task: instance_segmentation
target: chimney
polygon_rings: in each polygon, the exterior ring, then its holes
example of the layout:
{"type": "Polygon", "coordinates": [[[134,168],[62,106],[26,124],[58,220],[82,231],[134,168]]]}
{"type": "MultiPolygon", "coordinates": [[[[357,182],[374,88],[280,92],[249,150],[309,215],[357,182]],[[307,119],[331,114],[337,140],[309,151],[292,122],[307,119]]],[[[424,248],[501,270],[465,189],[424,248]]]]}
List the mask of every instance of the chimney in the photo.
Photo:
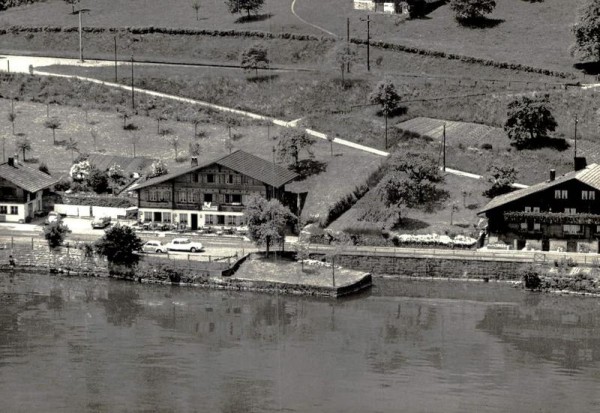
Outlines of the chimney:
{"type": "Polygon", "coordinates": [[[15,164],[14,159],[13,157],[8,157],[8,164],[9,166],[13,166],[14,168],[15,164]]]}
{"type": "Polygon", "coordinates": [[[574,169],[575,171],[579,171],[585,169],[587,166],[587,162],[585,157],[575,157],[574,160],[574,169]]]}
{"type": "Polygon", "coordinates": [[[550,172],[549,180],[550,182],[554,181],[556,177],[556,173],[555,169],[551,169],[550,172]]]}
{"type": "Polygon", "coordinates": [[[198,166],[198,158],[196,157],[191,157],[191,167],[195,167],[198,166]]]}

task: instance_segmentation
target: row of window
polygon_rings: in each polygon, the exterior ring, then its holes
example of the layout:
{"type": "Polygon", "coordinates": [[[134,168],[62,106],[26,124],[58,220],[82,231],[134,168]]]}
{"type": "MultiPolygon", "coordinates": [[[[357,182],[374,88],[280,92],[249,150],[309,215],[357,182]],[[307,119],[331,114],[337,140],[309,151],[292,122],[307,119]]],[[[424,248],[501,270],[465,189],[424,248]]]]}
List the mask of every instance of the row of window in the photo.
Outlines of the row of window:
{"type": "Polygon", "coordinates": [[[253,184],[255,183],[254,179],[248,177],[243,175],[223,174],[192,174],[192,182],[196,183],[223,184],[228,184],[232,185],[237,184],[253,184]]]}
{"type": "MultiPolygon", "coordinates": [[[[196,191],[191,189],[186,190],[181,190],[177,191],[177,202],[182,203],[190,203],[194,204],[198,202],[200,194],[196,191]]],[[[168,190],[150,190],[148,193],[148,202],[171,202],[171,192],[168,190]]],[[[242,204],[242,194],[221,194],[220,196],[223,203],[242,204]]],[[[210,193],[204,193],[201,201],[209,203],[214,202],[219,195],[210,193]]]]}
{"type": "Polygon", "coordinates": [[[10,213],[8,212],[9,210],[8,206],[0,206],[0,214],[3,215],[8,215],[6,214],[14,215],[18,215],[18,206],[10,206],[10,213]]]}
{"type": "MultiPolygon", "coordinates": [[[[540,208],[538,207],[525,207],[524,210],[526,212],[540,213],[540,208]]],[[[567,214],[576,214],[577,212],[576,208],[564,208],[564,213],[567,214]]]]}
{"type": "MultiPolygon", "coordinates": [[[[566,234],[580,234],[583,232],[581,226],[577,224],[563,224],[563,232],[566,234]]],[[[538,222],[534,222],[532,228],[530,228],[527,222],[523,222],[519,225],[522,230],[526,230],[541,231],[541,224],[538,222]]],[[[597,226],[597,231],[600,230],[600,226],[597,226]]]]}
{"type": "MultiPolygon", "coordinates": [[[[591,190],[582,190],[581,193],[581,199],[584,200],[595,200],[595,191],[591,190]]],[[[568,190],[555,190],[554,193],[555,199],[564,199],[564,200],[568,199],[568,190]]]]}
{"type": "MultiPolygon", "coordinates": [[[[149,211],[144,211],[144,216],[143,218],[145,222],[151,222],[154,215],[154,217],[156,222],[169,223],[178,221],[181,224],[188,225],[188,213],[158,212],[154,213],[149,211]]],[[[205,214],[205,225],[225,225],[234,226],[243,224],[244,216],[227,216],[211,214],[205,214]]]]}

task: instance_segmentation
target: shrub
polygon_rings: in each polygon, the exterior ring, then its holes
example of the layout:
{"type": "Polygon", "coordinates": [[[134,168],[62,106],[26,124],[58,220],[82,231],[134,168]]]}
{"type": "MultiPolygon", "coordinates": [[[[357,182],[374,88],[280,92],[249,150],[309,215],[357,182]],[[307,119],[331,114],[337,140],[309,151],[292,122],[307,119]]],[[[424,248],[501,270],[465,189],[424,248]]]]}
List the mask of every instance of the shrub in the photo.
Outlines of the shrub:
{"type": "Polygon", "coordinates": [[[50,248],[54,249],[62,245],[69,231],[68,227],[60,220],[57,220],[44,227],[44,236],[50,248]]]}
{"type": "Polygon", "coordinates": [[[481,149],[488,150],[492,150],[493,148],[492,144],[488,143],[484,143],[480,145],[481,149]]]}
{"type": "Polygon", "coordinates": [[[71,180],[65,177],[62,177],[56,185],[55,183],[54,189],[57,191],[65,191],[71,188],[71,180]]]}
{"type": "Polygon", "coordinates": [[[541,287],[541,279],[538,273],[533,269],[528,269],[523,275],[523,280],[525,287],[526,288],[530,290],[539,290],[541,287]]]}

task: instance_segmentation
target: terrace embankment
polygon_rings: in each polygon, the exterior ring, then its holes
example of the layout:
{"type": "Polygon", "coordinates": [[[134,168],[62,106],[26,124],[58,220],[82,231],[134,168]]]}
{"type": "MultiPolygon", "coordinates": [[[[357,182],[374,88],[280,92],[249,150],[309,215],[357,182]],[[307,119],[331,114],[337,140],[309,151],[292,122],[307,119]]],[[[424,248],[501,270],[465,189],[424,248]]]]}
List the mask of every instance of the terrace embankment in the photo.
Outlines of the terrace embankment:
{"type": "Polygon", "coordinates": [[[30,248],[0,250],[0,271],[16,274],[24,272],[59,274],[73,276],[100,277],[108,277],[144,283],[187,286],[214,289],[220,289],[331,297],[335,298],[364,290],[371,286],[371,274],[338,267],[333,268],[325,263],[302,264],[293,260],[291,253],[274,253],[267,255],[260,253],[253,253],[242,256],[218,257],[201,254],[170,254],[166,256],[142,256],[136,267],[121,267],[109,264],[105,259],[85,252],[85,248],[60,248],[51,251],[38,245],[34,245],[30,248]],[[16,260],[16,267],[12,268],[9,264],[9,254],[16,260]]]}

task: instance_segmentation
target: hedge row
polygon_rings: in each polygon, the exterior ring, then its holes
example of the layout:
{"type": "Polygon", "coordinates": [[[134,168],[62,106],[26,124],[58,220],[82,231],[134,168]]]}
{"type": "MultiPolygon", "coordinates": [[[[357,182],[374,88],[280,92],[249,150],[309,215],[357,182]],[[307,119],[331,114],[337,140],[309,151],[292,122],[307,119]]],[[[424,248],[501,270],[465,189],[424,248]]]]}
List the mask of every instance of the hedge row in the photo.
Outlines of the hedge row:
{"type": "MultiPolygon", "coordinates": [[[[128,33],[137,35],[150,34],[185,35],[195,35],[218,37],[246,37],[253,38],[294,40],[305,41],[314,41],[331,40],[329,38],[305,34],[287,33],[274,33],[258,31],[236,30],[219,30],[197,29],[171,28],[150,26],[146,27],[128,27],[120,28],[84,27],[83,31],[87,33],[128,33]]],[[[0,30],[0,35],[20,33],[28,33],[47,32],[51,33],[64,32],[78,32],[78,26],[65,27],[59,26],[39,26],[35,27],[14,25],[0,30]]]]}
{"type": "Polygon", "coordinates": [[[17,7],[22,5],[45,1],[46,0],[0,0],[0,10],[4,10],[13,7],[17,7]]]}
{"type": "Polygon", "coordinates": [[[133,199],[110,196],[96,196],[74,195],[62,194],[62,203],[72,205],[93,206],[102,207],[127,208],[135,205],[133,199]]]}
{"type": "MultiPolygon", "coordinates": [[[[370,41],[370,46],[383,49],[428,56],[453,60],[457,60],[468,63],[479,64],[486,66],[490,66],[502,69],[507,69],[527,72],[562,78],[576,78],[573,74],[530,66],[516,63],[500,62],[489,59],[485,59],[438,51],[423,49],[396,44],[380,41],[370,41]]],[[[351,38],[351,43],[362,45],[366,45],[367,41],[363,39],[351,38]]]]}
{"type": "Polygon", "coordinates": [[[319,223],[321,227],[325,228],[356,204],[369,190],[371,188],[375,187],[383,177],[385,172],[384,167],[380,166],[379,168],[370,174],[365,183],[357,187],[350,193],[335,202],[329,210],[325,219],[319,223]]]}

